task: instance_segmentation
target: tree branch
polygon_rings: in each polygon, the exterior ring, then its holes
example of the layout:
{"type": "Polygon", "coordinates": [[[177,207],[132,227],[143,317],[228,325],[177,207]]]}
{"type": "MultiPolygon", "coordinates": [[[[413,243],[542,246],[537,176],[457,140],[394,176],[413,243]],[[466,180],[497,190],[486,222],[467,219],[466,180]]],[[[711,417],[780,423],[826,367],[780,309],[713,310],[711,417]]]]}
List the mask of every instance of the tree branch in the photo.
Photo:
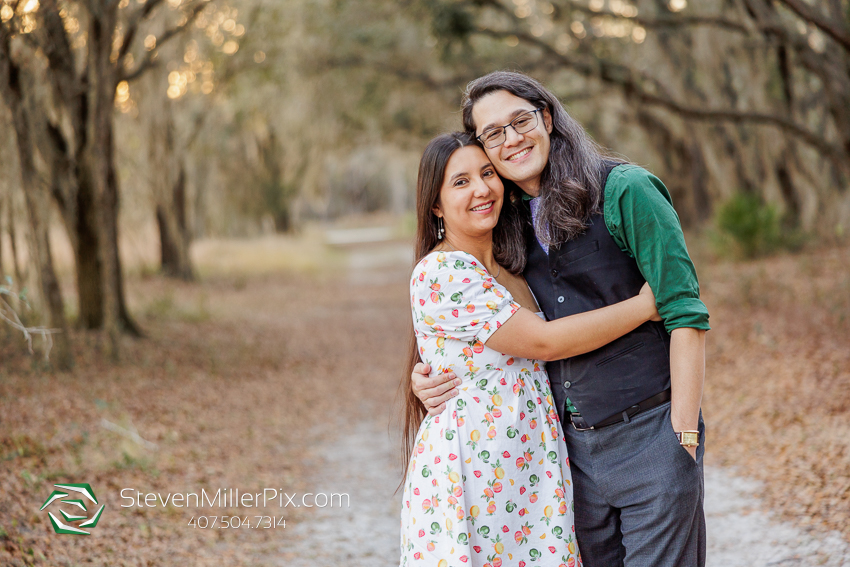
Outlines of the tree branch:
{"type": "Polygon", "coordinates": [[[563,65],[572,69],[587,77],[595,78],[621,89],[626,98],[650,105],[661,107],[687,119],[758,124],[775,126],[793,135],[812,147],[838,165],[843,169],[847,168],[848,157],[841,148],[788,119],[775,115],[765,113],[727,109],[715,109],[691,107],[670,97],[649,92],[636,79],[636,73],[630,68],[624,65],[601,60],[594,62],[577,60],[561,53],[539,38],[518,31],[499,31],[479,28],[478,33],[499,38],[514,36],[523,41],[540,48],[563,65]]]}
{"type": "Polygon", "coordinates": [[[56,0],[44,0],[40,13],[43,14],[44,27],[46,38],[44,45],[39,45],[46,55],[51,72],[50,79],[59,95],[61,100],[71,100],[81,93],[81,89],[75,76],[75,63],[70,41],[61,18],[56,0]]]}
{"type": "MultiPolygon", "coordinates": [[[[576,11],[595,16],[606,16],[633,22],[647,28],[683,27],[688,26],[711,26],[732,31],[747,33],[751,30],[744,24],[724,17],[700,15],[687,15],[663,16],[655,18],[644,17],[639,15],[630,17],[607,10],[596,11],[574,0],[565,0],[565,4],[576,11]]],[[[489,4],[495,0],[484,0],[489,4]]]]}
{"type": "Polygon", "coordinates": [[[20,99],[17,88],[20,80],[20,69],[12,59],[10,45],[12,33],[8,25],[4,23],[0,22],[0,93],[11,111],[14,112],[14,104],[20,104],[20,99]]]}
{"type": "Polygon", "coordinates": [[[122,81],[131,82],[136,79],[149,69],[155,67],[158,63],[155,58],[157,53],[156,50],[149,52],[149,54],[136,67],[133,71],[127,72],[122,69],[119,73],[116,79],[116,85],[122,81]]]}
{"type": "Polygon", "coordinates": [[[781,4],[801,18],[819,29],[834,40],[846,50],[850,52],[850,36],[847,32],[845,26],[840,26],[833,22],[830,18],[826,17],[811,6],[799,0],[779,0],[781,4]]]}
{"type": "Polygon", "coordinates": [[[17,313],[11,306],[2,296],[4,295],[18,299],[7,287],[0,287],[0,318],[12,327],[22,333],[27,343],[29,353],[33,355],[32,340],[32,335],[40,335],[44,341],[45,347],[44,359],[49,361],[49,355],[53,345],[52,334],[60,333],[61,329],[52,329],[41,326],[35,327],[27,327],[21,321],[17,313]]]}
{"type": "Polygon", "coordinates": [[[156,65],[155,59],[160,47],[189,27],[206,7],[208,4],[201,2],[196,2],[186,20],[182,25],[176,26],[166,31],[157,39],[156,48],[148,52],[144,59],[138,64],[134,70],[127,72],[120,63],[122,60],[119,56],[119,69],[116,80],[116,84],[122,81],[126,81],[130,82],[140,76],[147,70],[156,65]]]}
{"type": "Polygon", "coordinates": [[[129,51],[136,34],[141,23],[151,15],[155,8],[162,4],[164,0],[148,0],[145,4],[132,15],[128,17],[127,30],[124,36],[121,46],[119,50],[118,61],[121,62],[129,51]]]}
{"type": "MultiPolygon", "coordinates": [[[[435,79],[425,71],[416,71],[405,65],[394,64],[390,61],[383,61],[379,64],[382,73],[388,74],[403,80],[417,82],[430,89],[439,90],[456,88],[459,83],[466,79],[455,77],[443,80],[435,79]]],[[[362,68],[374,70],[377,64],[364,57],[350,55],[345,57],[324,59],[323,63],[333,69],[343,69],[362,68]]]]}

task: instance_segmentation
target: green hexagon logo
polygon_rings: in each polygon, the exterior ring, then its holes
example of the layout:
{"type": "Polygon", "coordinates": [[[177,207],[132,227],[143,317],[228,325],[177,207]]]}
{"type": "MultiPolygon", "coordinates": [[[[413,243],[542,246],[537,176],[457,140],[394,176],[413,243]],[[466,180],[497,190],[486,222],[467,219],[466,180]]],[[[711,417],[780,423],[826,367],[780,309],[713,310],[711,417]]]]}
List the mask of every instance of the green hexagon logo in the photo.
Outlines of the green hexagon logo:
{"type": "Polygon", "coordinates": [[[56,534],[90,535],[90,532],[80,528],[92,529],[96,526],[103,512],[103,504],[92,517],[88,518],[88,509],[86,505],[86,499],[96,506],[98,502],[90,484],[84,483],[77,483],[73,484],[54,484],[55,489],[41,506],[40,512],[56,501],[81,510],[72,509],[71,514],[60,508],[58,510],[65,522],[49,511],[47,512],[56,534]],[[75,522],[82,522],[75,526],[75,522]]]}

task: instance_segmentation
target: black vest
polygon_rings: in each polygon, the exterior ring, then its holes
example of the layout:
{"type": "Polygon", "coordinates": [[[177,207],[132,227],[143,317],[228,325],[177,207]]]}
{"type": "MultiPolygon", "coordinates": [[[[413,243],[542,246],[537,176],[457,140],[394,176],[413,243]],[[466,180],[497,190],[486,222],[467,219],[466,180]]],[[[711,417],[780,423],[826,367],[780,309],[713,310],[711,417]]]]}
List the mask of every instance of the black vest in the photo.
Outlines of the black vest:
{"type": "MultiPolygon", "coordinates": [[[[568,359],[550,362],[547,366],[556,407],[562,422],[573,406],[591,426],[670,387],[669,336],[661,322],[647,322],[628,334],[595,351],[568,359]]],[[[526,236],[528,260],[524,275],[548,321],[610,305],[637,295],[645,281],[634,259],[620,249],[608,231],[602,213],[591,216],[589,228],[581,235],[556,247],[550,247],[548,256],[539,244],[529,223],[526,236]]],[[[607,175],[615,164],[606,167],[602,187],[607,180],[607,175]]]]}

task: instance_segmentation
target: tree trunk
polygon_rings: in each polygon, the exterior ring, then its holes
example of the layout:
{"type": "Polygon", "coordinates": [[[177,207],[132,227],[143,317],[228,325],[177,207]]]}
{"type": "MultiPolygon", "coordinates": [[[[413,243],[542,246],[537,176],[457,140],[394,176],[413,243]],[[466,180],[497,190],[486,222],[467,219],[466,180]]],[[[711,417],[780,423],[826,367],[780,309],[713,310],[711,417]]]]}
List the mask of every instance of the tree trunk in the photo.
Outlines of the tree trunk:
{"type": "Polygon", "coordinates": [[[106,202],[111,210],[100,210],[103,205],[95,202],[95,194],[88,167],[80,167],[77,209],[78,215],[73,224],[75,246],[74,250],[77,273],[77,282],[80,305],[80,321],[84,328],[93,329],[105,328],[106,288],[104,260],[106,254],[114,266],[110,286],[115,296],[114,314],[119,330],[138,337],[143,336],[141,330],[130,315],[126,305],[118,244],[118,193],[117,182],[111,162],[107,166],[107,182],[110,187],[107,191],[106,202]]]}
{"type": "Polygon", "coordinates": [[[158,202],[156,206],[156,216],[159,229],[161,248],[161,265],[163,274],[192,282],[194,276],[189,255],[190,234],[187,227],[186,216],[186,200],[185,191],[186,179],[185,168],[180,164],[176,181],[168,196],[171,206],[158,202]]]}
{"type": "MultiPolygon", "coordinates": [[[[100,253],[101,231],[103,219],[100,212],[100,206],[89,168],[83,165],[84,151],[73,156],[69,147],[89,148],[94,135],[85,129],[91,127],[88,118],[91,114],[88,101],[75,101],[64,101],[76,116],[74,121],[83,131],[73,130],[76,137],[75,144],[69,144],[60,128],[53,124],[44,122],[43,128],[49,134],[38,139],[42,153],[50,157],[52,193],[61,213],[70,242],[74,251],[79,309],[79,323],[84,329],[101,329],[104,324],[104,310],[103,263],[100,253]]],[[[119,268],[113,276],[119,279],[113,284],[118,290],[118,304],[120,329],[140,337],[140,330],[129,315],[124,300],[119,257],[114,260],[119,268]]],[[[108,183],[116,185],[113,165],[110,161],[106,166],[108,183]]],[[[117,197],[115,218],[110,224],[117,224],[117,197]]],[[[117,235],[117,225],[108,232],[117,235]]],[[[117,243],[113,248],[112,255],[117,255],[117,243]]],[[[117,196],[118,188],[114,186],[111,190],[117,196]]]]}
{"type": "Polygon", "coordinates": [[[20,83],[19,69],[8,59],[2,62],[2,93],[11,112],[13,125],[16,136],[22,186],[24,192],[30,227],[30,242],[29,251],[32,263],[35,267],[42,303],[48,314],[49,327],[60,330],[53,338],[54,348],[53,359],[59,368],[67,369],[72,366],[73,360],[67,333],[67,326],[64,314],[64,305],[53,265],[48,232],[49,222],[49,198],[39,181],[33,156],[35,149],[30,136],[31,128],[27,116],[20,83]]]}
{"type": "Polygon", "coordinates": [[[81,182],[78,187],[76,215],[71,220],[71,225],[65,227],[75,235],[74,253],[75,257],[79,306],[79,321],[83,328],[90,329],[100,329],[103,322],[102,286],[101,281],[102,266],[99,255],[99,250],[97,224],[98,220],[92,191],[90,184],[81,182]]]}
{"type": "Polygon", "coordinates": [[[73,365],[73,356],[71,351],[67,332],[68,328],[64,313],[64,305],[57,277],[54,270],[48,233],[49,221],[49,201],[44,194],[36,194],[35,190],[25,190],[30,223],[30,248],[33,253],[41,295],[48,312],[49,327],[61,331],[51,337],[54,345],[51,356],[57,367],[63,370],[69,370],[73,365]]]}
{"type": "Polygon", "coordinates": [[[123,285],[118,248],[118,198],[117,179],[114,172],[113,137],[113,125],[115,74],[110,58],[112,47],[112,36],[116,22],[116,3],[89,2],[90,12],[88,31],[88,113],[86,127],[87,135],[86,144],[82,149],[81,167],[82,171],[80,187],[87,185],[92,187],[96,214],[97,256],[101,269],[99,277],[103,310],[102,326],[107,336],[106,352],[111,358],[116,359],[120,356],[120,333],[127,313],[123,303],[123,285]]]}
{"type": "Polygon", "coordinates": [[[8,196],[7,223],[7,227],[9,238],[13,269],[16,280],[19,283],[24,281],[28,275],[25,270],[22,269],[18,259],[17,242],[16,231],[14,217],[14,203],[10,192],[8,196]]]}
{"type": "Polygon", "coordinates": [[[155,209],[161,244],[161,269],[165,275],[189,281],[194,277],[189,255],[190,234],[187,228],[186,209],[186,178],[185,169],[179,156],[181,150],[177,147],[171,101],[163,100],[161,84],[165,82],[161,72],[154,71],[149,74],[149,100],[155,101],[156,111],[150,105],[147,119],[150,123],[149,136],[148,168],[151,173],[151,185],[155,203],[155,209]]]}
{"type": "Polygon", "coordinates": [[[3,213],[6,202],[6,195],[8,191],[8,188],[0,193],[0,286],[5,285],[5,272],[4,267],[3,244],[4,239],[3,222],[3,213]]]}

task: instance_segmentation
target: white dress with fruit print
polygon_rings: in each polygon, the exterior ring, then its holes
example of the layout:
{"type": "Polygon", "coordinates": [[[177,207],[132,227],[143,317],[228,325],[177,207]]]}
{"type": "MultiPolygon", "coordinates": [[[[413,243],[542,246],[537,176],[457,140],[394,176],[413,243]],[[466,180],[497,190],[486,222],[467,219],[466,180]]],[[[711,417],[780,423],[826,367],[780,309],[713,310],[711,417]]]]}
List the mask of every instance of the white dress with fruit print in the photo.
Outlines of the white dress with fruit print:
{"type": "Polygon", "coordinates": [[[572,483],[563,432],[553,404],[548,377],[541,362],[501,354],[485,346],[488,337],[519,309],[508,291],[494,280],[472,255],[454,251],[430,253],[415,267],[411,283],[411,299],[415,333],[422,360],[431,365],[433,375],[452,369],[463,381],[456,396],[439,416],[428,416],[421,425],[406,476],[401,517],[401,567],[494,567],[553,566],[578,567],[581,563],[574,532],[572,483]]]}

